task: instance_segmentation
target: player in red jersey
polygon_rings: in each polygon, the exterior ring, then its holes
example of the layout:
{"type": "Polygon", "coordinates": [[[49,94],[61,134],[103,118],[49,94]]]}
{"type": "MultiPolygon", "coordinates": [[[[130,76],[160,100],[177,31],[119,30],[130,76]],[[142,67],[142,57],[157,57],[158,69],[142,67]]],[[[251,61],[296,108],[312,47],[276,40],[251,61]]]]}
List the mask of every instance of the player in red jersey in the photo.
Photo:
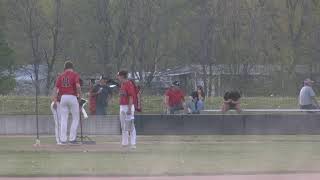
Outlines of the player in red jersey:
{"type": "Polygon", "coordinates": [[[122,134],[122,146],[128,146],[129,144],[128,140],[130,135],[130,142],[131,148],[135,149],[136,147],[136,131],[134,123],[134,115],[135,109],[133,101],[134,100],[135,92],[134,86],[132,82],[126,78],[128,78],[128,72],[126,71],[120,71],[117,76],[117,79],[120,81],[121,85],[119,94],[120,98],[120,119],[122,134]]]}
{"type": "MultiPolygon", "coordinates": [[[[57,101],[57,94],[61,95],[60,107],[61,115],[60,135],[60,139],[62,144],[67,144],[67,132],[68,118],[70,112],[72,115],[72,123],[70,129],[69,143],[76,144],[77,130],[79,122],[80,117],[79,116],[79,104],[78,100],[81,96],[80,75],[74,71],[72,62],[67,61],[64,66],[64,71],[58,78],[56,82],[54,103],[55,102],[57,101]]],[[[56,108],[56,102],[53,106],[56,108]]]]}

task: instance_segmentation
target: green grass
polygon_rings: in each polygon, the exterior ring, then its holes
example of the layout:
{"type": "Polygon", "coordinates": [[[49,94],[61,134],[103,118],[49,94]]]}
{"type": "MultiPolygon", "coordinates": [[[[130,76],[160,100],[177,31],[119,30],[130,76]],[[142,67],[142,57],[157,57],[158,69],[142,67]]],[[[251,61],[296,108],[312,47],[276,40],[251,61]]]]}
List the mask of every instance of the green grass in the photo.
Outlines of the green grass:
{"type": "MultiPolygon", "coordinates": [[[[35,114],[35,97],[17,96],[0,96],[0,115],[14,115],[35,114]]],[[[291,97],[246,97],[242,99],[242,107],[245,108],[271,109],[276,108],[297,108],[297,98],[291,97]]],[[[162,97],[160,96],[143,96],[143,114],[157,114],[163,112],[162,97]]],[[[49,106],[50,104],[50,97],[39,97],[39,110],[40,114],[51,114],[49,106]]],[[[219,109],[221,105],[222,99],[221,97],[211,97],[206,99],[206,109],[219,109]]],[[[118,99],[114,97],[108,108],[108,114],[118,114],[118,99]]]]}
{"type": "MultiPolygon", "coordinates": [[[[119,147],[118,143],[119,137],[96,137],[98,145],[105,144],[114,147],[113,150],[107,148],[94,152],[95,146],[79,147],[65,147],[69,151],[52,151],[52,149],[36,149],[31,146],[35,139],[28,137],[0,137],[0,176],[63,176],[96,175],[109,176],[160,175],[195,175],[239,173],[247,173],[312,172],[320,172],[320,136],[152,136],[144,137],[138,137],[138,148],[133,151],[125,151],[119,147]],[[82,152],[83,149],[88,150],[88,152],[82,152]]],[[[42,145],[53,144],[53,138],[41,138],[42,145]]]]}

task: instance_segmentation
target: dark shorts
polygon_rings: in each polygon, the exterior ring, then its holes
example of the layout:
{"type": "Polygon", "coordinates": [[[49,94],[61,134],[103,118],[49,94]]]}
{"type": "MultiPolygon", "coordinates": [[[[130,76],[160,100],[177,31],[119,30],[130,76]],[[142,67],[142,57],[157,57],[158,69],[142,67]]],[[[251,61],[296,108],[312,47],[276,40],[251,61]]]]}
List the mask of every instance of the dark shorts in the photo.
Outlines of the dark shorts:
{"type": "Polygon", "coordinates": [[[169,113],[171,114],[175,114],[175,113],[180,111],[183,110],[184,110],[183,105],[181,104],[177,105],[175,105],[170,107],[169,109],[169,113]]]}
{"type": "Polygon", "coordinates": [[[319,109],[317,107],[311,104],[309,105],[300,105],[300,109],[304,109],[308,110],[313,109],[319,109]]]}
{"type": "Polygon", "coordinates": [[[231,109],[235,110],[236,108],[236,104],[232,103],[228,103],[229,107],[229,109],[231,109]]]}
{"type": "Polygon", "coordinates": [[[96,115],[106,115],[106,106],[102,106],[98,105],[96,107],[96,115]]]}
{"type": "Polygon", "coordinates": [[[308,109],[306,110],[311,109],[318,109],[315,105],[311,104],[307,104],[309,105],[300,105],[300,109],[308,109]]]}
{"type": "MultiPolygon", "coordinates": [[[[309,105],[300,105],[300,109],[308,110],[319,109],[317,107],[311,104],[309,105]]],[[[313,111],[309,111],[306,113],[316,113],[313,111]]]]}

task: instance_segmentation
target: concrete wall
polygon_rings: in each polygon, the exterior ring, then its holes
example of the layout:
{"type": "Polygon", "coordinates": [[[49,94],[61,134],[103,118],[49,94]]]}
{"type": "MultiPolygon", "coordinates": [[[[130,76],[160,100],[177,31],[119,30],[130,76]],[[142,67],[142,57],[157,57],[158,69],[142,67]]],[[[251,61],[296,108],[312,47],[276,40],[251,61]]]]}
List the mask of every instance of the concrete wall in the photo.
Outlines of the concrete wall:
{"type": "MultiPolygon", "coordinates": [[[[135,123],[138,135],[198,135],[221,134],[229,135],[262,134],[320,134],[320,114],[313,113],[315,114],[283,115],[279,114],[259,115],[175,115],[137,115],[135,123]]],[[[35,116],[0,116],[0,135],[32,135],[36,134],[36,123],[35,116]]],[[[87,120],[83,120],[84,134],[95,135],[120,135],[120,124],[117,116],[108,116],[106,117],[91,117],[87,120]]],[[[49,116],[39,116],[39,132],[43,135],[49,135],[54,134],[54,122],[52,116],[48,115],[49,116]]]]}
{"type": "MultiPolygon", "coordinates": [[[[13,116],[0,116],[0,135],[32,135],[36,134],[36,116],[13,116]]],[[[118,135],[120,132],[120,126],[118,116],[111,116],[105,117],[101,116],[101,117],[97,116],[95,117],[91,116],[88,120],[83,120],[83,134],[106,135],[118,135]]],[[[42,135],[54,135],[54,123],[53,116],[48,115],[46,116],[39,116],[39,133],[42,135]]],[[[80,125],[78,130],[80,133],[80,125]]],[[[69,121],[69,125],[72,123],[69,121]]]]}
{"type": "Polygon", "coordinates": [[[275,134],[320,134],[320,114],[307,114],[291,115],[287,114],[251,115],[197,115],[181,116],[159,115],[141,115],[136,117],[136,126],[138,134],[143,135],[163,134],[164,135],[204,135],[213,134],[236,135],[275,134]]]}

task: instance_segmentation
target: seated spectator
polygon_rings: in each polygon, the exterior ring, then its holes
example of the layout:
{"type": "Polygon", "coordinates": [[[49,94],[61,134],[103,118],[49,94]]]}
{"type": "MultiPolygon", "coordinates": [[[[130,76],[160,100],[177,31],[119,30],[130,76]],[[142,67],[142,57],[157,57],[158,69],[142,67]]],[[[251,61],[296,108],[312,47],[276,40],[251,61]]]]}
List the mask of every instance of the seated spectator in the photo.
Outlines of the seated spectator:
{"type": "Polygon", "coordinates": [[[239,114],[242,111],[240,105],[240,100],[241,96],[239,92],[237,91],[229,91],[231,92],[226,92],[224,96],[224,101],[222,107],[222,112],[227,112],[229,110],[236,110],[239,114]]]}
{"type": "Polygon", "coordinates": [[[184,98],[185,94],[180,88],[180,84],[178,81],[174,81],[169,89],[165,92],[164,103],[165,106],[168,114],[174,114],[179,111],[184,110],[186,111],[186,107],[185,100],[184,98]]]}
{"type": "Polygon", "coordinates": [[[304,81],[304,85],[300,92],[299,97],[299,101],[300,109],[304,109],[308,110],[313,109],[319,109],[319,105],[316,99],[316,95],[312,87],[314,83],[315,82],[308,78],[304,81]]]}
{"type": "Polygon", "coordinates": [[[198,86],[197,89],[197,91],[192,92],[190,96],[190,100],[187,105],[188,111],[188,113],[193,114],[200,114],[200,111],[203,110],[204,110],[204,103],[205,95],[202,87],[200,86],[198,86]]]}
{"type": "Polygon", "coordinates": [[[202,86],[197,86],[198,101],[198,109],[200,110],[204,110],[205,95],[204,91],[202,86]]]}

